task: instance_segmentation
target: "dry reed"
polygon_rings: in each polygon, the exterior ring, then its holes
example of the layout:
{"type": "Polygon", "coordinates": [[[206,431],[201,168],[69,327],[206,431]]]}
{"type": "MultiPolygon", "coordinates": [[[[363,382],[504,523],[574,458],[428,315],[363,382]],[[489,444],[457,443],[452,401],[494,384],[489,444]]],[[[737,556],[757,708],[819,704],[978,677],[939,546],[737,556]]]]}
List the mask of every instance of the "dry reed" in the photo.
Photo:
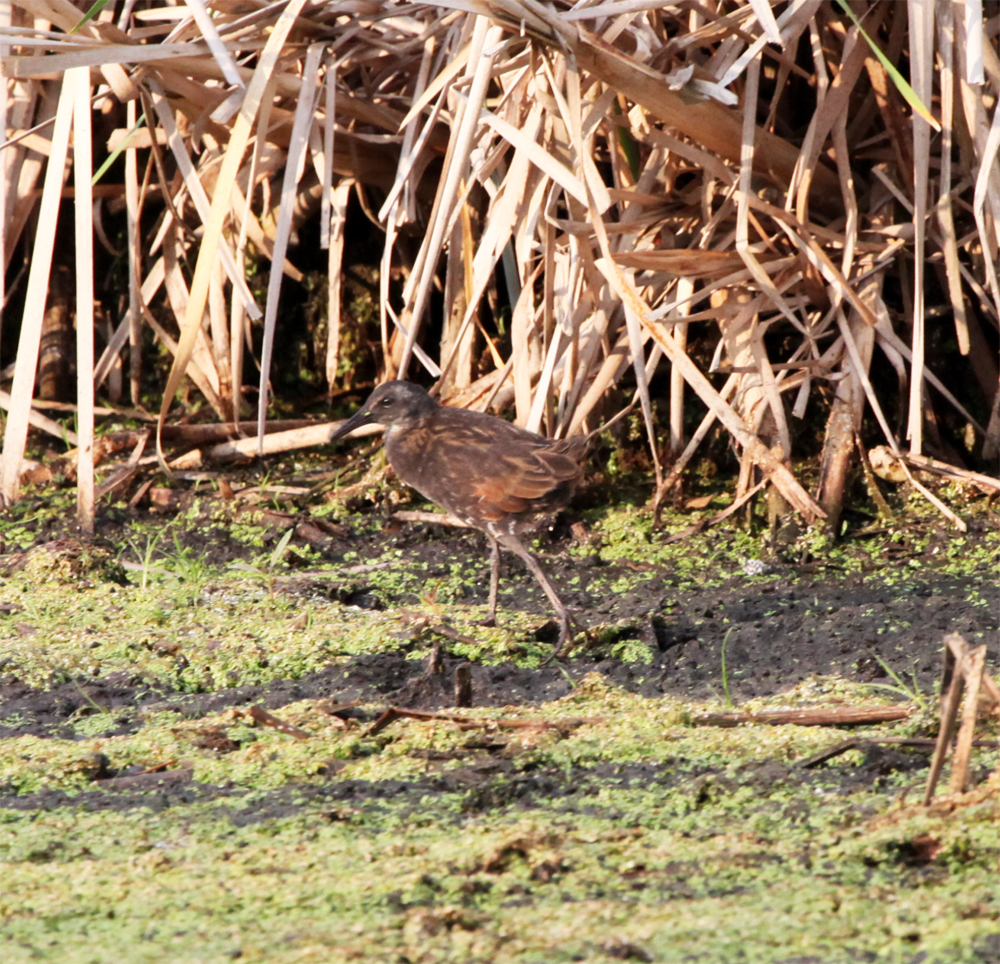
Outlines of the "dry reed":
{"type": "MultiPolygon", "coordinates": [[[[158,441],[185,374],[225,423],[243,411],[243,349],[249,324],[264,325],[258,417],[263,424],[283,277],[301,278],[290,241],[300,218],[318,216],[329,257],[326,375],[332,387],[340,360],[345,213],[351,191],[360,192],[386,233],[380,273],[382,362],[386,378],[428,373],[446,398],[466,405],[508,400],[520,425],[557,436],[580,432],[608,415],[601,403],[622,382],[637,392],[657,480],[658,506],[716,420],[743,454],[738,498],[764,478],[804,518],[838,517],[867,411],[904,467],[948,447],[935,430],[944,406],[975,434],[974,458],[995,459],[1000,441],[1000,397],[995,349],[1000,309],[997,256],[1000,233],[998,4],[976,19],[973,3],[746,2],[454,0],[432,3],[295,0],[117,0],[84,21],[85,6],[65,0],[0,1],[4,142],[0,151],[1,293],[8,339],[18,338],[0,470],[2,498],[17,498],[29,423],[40,425],[35,383],[51,278],[58,264],[75,263],[79,371],[80,449],[81,466],[90,459],[92,395],[126,373],[134,406],[145,374],[143,325],[174,355],[158,418],[158,441]],[[125,207],[129,293],[121,308],[108,304],[103,356],[91,361],[93,238],[109,247],[104,225],[113,204],[125,207]],[[828,411],[818,487],[810,494],[793,473],[794,421],[806,418],[822,391],[828,411]],[[123,184],[97,183],[89,202],[88,140],[97,116],[117,124],[95,161],[120,150],[126,157],[123,184]],[[899,375],[900,393],[890,412],[869,378],[876,350],[899,375]],[[258,305],[243,276],[249,255],[275,261],[265,305],[258,305]],[[75,197],[76,251],[54,250],[61,200],[75,197]],[[428,315],[435,286],[446,294],[441,336],[432,344],[428,315]],[[498,343],[491,305],[509,304],[510,349],[498,343]],[[683,413],[695,396],[707,413],[693,437],[685,438],[683,413]],[[947,371],[928,365],[930,347],[954,338],[947,371]],[[668,397],[651,398],[650,384],[664,366],[671,368],[668,397]],[[141,231],[143,211],[157,210],[155,230],[141,231]],[[400,242],[416,228],[422,241],[414,252],[400,242]],[[890,66],[905,63],[912,90],[890,66]]],[[[81,472],[81,519],[94,518],[87,472],[81,472]]]]}

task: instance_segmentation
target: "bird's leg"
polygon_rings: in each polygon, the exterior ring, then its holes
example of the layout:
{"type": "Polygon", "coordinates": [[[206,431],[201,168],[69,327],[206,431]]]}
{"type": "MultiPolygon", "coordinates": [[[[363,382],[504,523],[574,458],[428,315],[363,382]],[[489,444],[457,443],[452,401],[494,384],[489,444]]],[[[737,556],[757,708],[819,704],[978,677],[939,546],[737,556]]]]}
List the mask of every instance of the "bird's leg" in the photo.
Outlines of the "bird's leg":
{"type": "Polygon", "coordinates": [[[484,530],[491,547],[490,568],[490,585],[487,618],[483,624],[487,626],[495,626],[500,572],[500,549],[497,540],[493,534],[484,530]]]}
{"type": "Polygon", "coordinates": [[[546,594],[560,620],[560,629],[558,643],[552,656],[560,656],[569,645],[573,638],[570,613],[559,597],[537,560],[524,546],[514,534],[500,535],[499,539],[505,547],[516,553],[526,564],[546,594]]]}

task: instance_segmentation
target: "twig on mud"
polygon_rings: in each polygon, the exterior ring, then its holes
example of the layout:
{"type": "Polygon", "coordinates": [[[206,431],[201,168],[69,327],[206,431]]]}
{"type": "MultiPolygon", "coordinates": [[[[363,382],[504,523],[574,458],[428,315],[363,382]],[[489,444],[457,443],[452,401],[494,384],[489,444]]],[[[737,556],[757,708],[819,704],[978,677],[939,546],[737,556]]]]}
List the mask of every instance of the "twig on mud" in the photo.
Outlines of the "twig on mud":
{"type": "MultiPolygon", "coordinates": [[[[294,451],[326,443],[343,422],[327,422],[325,423],[310,423],[305,426],[276,432],[269,432],[261,438],[256,435],[220,442],[207,449],[206,456],[212,462],[224,462],[252,458],[256,456],[294,451]]],[[[355,437],[376,434],[381,430],[377,427],[364,427],[355,432],[355,437]]]]}
{"type": "Polygon", "coordinates": [[[94,500],[99,501],[109,495],[116,489],[126,484],[137,474],[141,455],[150,434],[148,430],[140,433],[130,456],[126,463],[118,468],[95,489],[94,500]]]}
{"type": "MultiPolygon", "coordinates": [[[[799,762],[797,766],[804,769],[816,766],[852,749],[861,749],[875,745],[895,745],[933,748],[937,741],[931,738],[891,737],[870,738],[865,736],[843,741],[833,745],[822,751],[799,762]]],[[[975,740],[972,744],[977,747],[990,748],[996,748],[1000,746],[1000,742],[987,740],[975,740]]]]}
{"type": "Polygon", "coordinates": [[[344,703],[340,703],[330,700],[324,700],[314,705],[317,709],[330,716],[335,726],[345,729],[357,724],[364,718],[364,712],[359,709],[360,701],[356,700],[344,703]]]}
{"type": "Polygon", "coordinates": [[[310,739],[312,734],[290,724],[269,713],[259,706],[254,706],[247,712],[254,724],[273,728],[281,732],[301,740],[310,739]]]}
{"type": "Polygon", "coordinates": [[[399,521],[417,523],[437,524],[451,527],[468,529],[473,528],[450,513],[444,513],[422,510],[398,510],[392,514],[392,518],[399,521]]]}
{"type": "Polygon", "coordinates": [[[862,707],[852,706],[820,707],[796,710],[780,710],[755,712],[741,711],[699,714],[692,719],[696,725],[735,726],[745,723],[756,723],[772,725],[786,724],[808,726],[841,726],[890,722],[905,719],[912,713],[913,707],[909,705],[885,707],[862,707]]]}
{"type": "Polygon", "coordinates": [[[170,759],[150,766],[140,771],[135,775],[139,776],[167,771],[172,767],[176,766],[178,762],[177,758],[170,759]]]}
{"type": "Polygon", "coordinates": [[[738,510],[768,483],[768,478],[766,478],[735,500],[728,507],[715,515],[668,537],[663,544],[667,545],[682,541],[700,533],[704,530],[723,521],[738,510]]]}
{"type": "Polygon", "coordinates": [[[462,728],[471,729],[490,727],[502,729],[552,729],[565,732],[583,725],[599,725],[605,723],[606,719],[601,717],[585,718],[573,718],[554,721],[535,719],[529,720],[478,718],[438,711],[426,711],[397,707],[389,707],[372,725],[363,735],[367,737],[374,735],[398,719],[405,718],[427,721],[442,721],[456,723],[462,728]]]}
{"type": "Polygon", "coordinates": [[[905,461],[900,461],[900,465],[911,485],[918,491],[962,532],[968,532],[968,525],[942,501],[916,479],[905,461]]]}
{"type": "MultiPolygon", "coordinates": [[[[400,611],[400,620],[416,633],[426,630],[446,637],[455,641],[473,645],[477,645],[479,641],[473,637],[460,633],[449,625],[443,620],[436,622],[424,614],[408,610],[400,611]]],[[[434,645],[440,648],[440,643],[434,645]]]]}

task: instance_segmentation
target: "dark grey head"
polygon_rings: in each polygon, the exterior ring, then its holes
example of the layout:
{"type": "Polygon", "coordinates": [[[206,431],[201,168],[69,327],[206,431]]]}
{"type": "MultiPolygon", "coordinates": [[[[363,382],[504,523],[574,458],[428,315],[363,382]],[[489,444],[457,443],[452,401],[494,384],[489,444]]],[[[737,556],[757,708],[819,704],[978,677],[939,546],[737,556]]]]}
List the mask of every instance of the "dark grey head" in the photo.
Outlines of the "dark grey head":
{"type": "Polygon", "coordinates": [[[333,441],[366,424],[377,423],[389,426],[405,426],[438,409],[438,402],[419,386],[402,380],[394,380],[385,383],[375,389],[361,408],[334,433],[329,441],[333,441]]]}

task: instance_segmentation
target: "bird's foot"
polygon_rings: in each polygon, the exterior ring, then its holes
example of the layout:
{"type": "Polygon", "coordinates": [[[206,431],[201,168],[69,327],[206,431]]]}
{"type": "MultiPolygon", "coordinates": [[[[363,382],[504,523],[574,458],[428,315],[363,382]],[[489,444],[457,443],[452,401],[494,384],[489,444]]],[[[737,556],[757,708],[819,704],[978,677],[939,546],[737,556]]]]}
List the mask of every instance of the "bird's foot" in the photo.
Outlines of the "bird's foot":
{"type": "Polygon", "coordinates": [[[544,660],[542,665],[546,665],[554,659],[561,660],[568,656],[569,651],[572,649],[574,642],[573,621],[568,614],[561,619],[559,636],[557,644],[551,654],[544,660]]]}

